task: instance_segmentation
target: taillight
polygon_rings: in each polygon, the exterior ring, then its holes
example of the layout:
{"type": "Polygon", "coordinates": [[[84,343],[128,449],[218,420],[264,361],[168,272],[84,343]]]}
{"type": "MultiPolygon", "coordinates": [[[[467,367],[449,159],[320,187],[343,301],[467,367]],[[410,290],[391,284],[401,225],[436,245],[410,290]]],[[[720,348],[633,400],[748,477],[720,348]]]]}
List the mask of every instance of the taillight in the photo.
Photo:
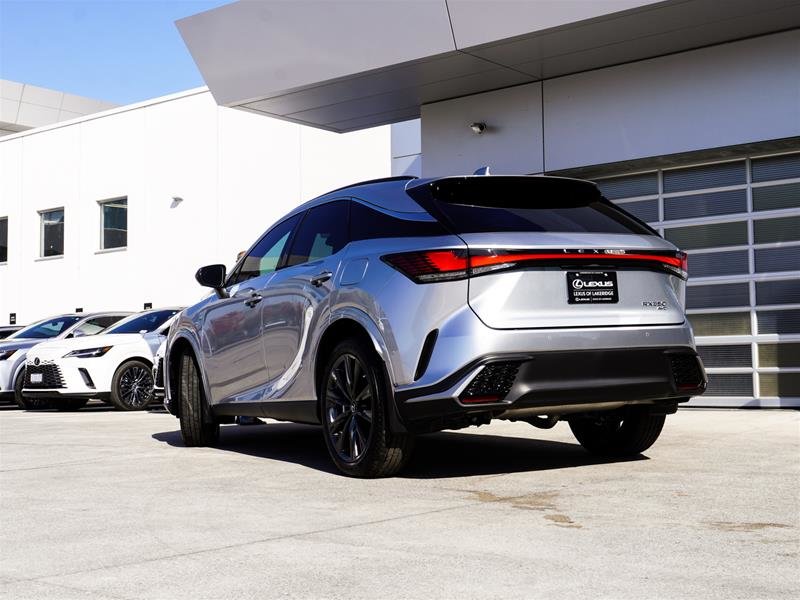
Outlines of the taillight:
{"type": "Polygon", "coordinates": [[[429,250],[389,255],[382,257],[383,260],[416,282],[420,283],[457,280],[467,278],[468,258],[466,250],[429,250]]]}
{"type": "Polygon", "coordinates": [[[688,279],[688,254],[684,252],[678,252],[677,254],[681,261],[680,266],[681,274],[684,279],[688,279]]]}
{"type": "Polygon", "coordinates": [[[456,280],[517,267],[535,266],[587,267],[596,266],[602,268],[640,267],[661,270],[686,279],[688,272],[688,255],[683,252],[636,250],[544,250],[540,251],[518,250],[470,249],[469,255],[466,250],[430,250],[402,253],[383,256],[383,260],[418,283],[456,280]]]}

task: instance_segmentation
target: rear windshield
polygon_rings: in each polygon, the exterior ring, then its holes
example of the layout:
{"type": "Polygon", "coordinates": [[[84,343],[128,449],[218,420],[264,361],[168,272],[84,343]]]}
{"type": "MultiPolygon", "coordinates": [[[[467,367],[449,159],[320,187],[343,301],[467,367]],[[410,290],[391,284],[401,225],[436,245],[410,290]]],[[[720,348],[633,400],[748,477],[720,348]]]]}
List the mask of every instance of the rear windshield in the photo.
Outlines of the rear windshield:
{"type": "Polygon", "coordinates": [[[131,316],[111,328],[106,330],[104,333],[109,334],[138,333],[143,331],[148,332],[154,331],[179,311],[176,309],[167,309],[131,316]]]}
{"type": "Polygon", "coordinates": [[[489,177],[448,178],[409,190],[410,195],[456,233],[509,232],[534,232],[599,233],[657,235],[650,227],[604,199],[595,186],[588,182],[565,179],[530,177],[489,177]]]}

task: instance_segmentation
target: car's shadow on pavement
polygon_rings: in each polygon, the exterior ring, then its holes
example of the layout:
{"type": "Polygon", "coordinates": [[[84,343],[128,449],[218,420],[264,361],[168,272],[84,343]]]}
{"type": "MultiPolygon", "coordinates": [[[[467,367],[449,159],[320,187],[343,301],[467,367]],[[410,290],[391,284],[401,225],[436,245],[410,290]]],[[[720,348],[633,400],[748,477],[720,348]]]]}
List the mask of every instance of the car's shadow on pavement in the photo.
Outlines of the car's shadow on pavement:
{"type": "MultiPolygon", "coordinates": [[[[415,449],[410,462],[398,476],[417,479],[444,478],[550,470],[626,461],[647,460],[645,456],[622,458],[605,458],[592,456],[576,443],[460,432],[440,432],[417,437],[415,449]]],[[[338,473],[328,455],[319,427],[284,423],[242,426],[223,426],[218,447],[221,450],[294,463],[329,473],[338,473]]],[[[153,439],[178,447],[184,447],[179,430],[152,434],[153,439]]]]}

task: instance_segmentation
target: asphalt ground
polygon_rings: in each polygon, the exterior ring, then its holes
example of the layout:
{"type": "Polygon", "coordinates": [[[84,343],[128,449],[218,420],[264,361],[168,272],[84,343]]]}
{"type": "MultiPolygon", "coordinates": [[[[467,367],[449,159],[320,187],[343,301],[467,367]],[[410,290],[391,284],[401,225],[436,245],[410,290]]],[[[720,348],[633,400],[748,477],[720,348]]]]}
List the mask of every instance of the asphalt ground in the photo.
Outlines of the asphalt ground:
{"type": "Polygon", "coordinates": [[[800,598],[800,412],[784,410],[683,410],[669,418],[659,442],[642,456],[621,462],[593,459],[576,444],[566,423],[546,432],[521,423],[504,423],[420,437],[411,465],[398,478],[357,481],[334,472],[318,428],[274,422],[259,426],[224,426],[219,448],[183,448],[176,419],[162,412],[121,413],[100,406],[73,413],[27,412],[0,406],[0,596],[4,598],[158,599],[254,598],[800,598]]]}

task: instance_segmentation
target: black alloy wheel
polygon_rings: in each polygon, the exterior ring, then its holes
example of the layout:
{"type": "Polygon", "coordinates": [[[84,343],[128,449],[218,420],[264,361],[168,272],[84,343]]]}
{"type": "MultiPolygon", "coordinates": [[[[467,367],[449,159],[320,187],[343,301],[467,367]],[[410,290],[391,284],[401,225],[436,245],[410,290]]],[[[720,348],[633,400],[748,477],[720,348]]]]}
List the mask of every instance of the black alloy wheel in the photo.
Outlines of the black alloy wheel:
{"type": "Polygon", "coordinates": [[[151,366],[139,360],[132,360],[125,363],[117,370],[112,381],[111,400],[116,408],[127,411],[142,410],[148,406],[154,397],[154,382],[151,366]]]}
{"type": "Polygon", "coordinates": [[[413,436],[404,432],[395,432],[390,428],[388,416],[393,407],[392,390],[384,363],[371,347],[359,338],[343,340],[334,348],[329,356],[320,381],[320,414],[325,442],[332,460],[339,470],[347,475],[357,477],[385,477],[395,474],[407,463],[413,448],[413,436]]]}
{"type": "Polygon", "coordinates": [[[338,357],[331,367],[325,389],[325,413],[328,434],[340,459],[347,463],[355,463],[362,457],[371,440],[374,409],[374,384],[365,367],[355,355],[346,353],[338,357]]]}

